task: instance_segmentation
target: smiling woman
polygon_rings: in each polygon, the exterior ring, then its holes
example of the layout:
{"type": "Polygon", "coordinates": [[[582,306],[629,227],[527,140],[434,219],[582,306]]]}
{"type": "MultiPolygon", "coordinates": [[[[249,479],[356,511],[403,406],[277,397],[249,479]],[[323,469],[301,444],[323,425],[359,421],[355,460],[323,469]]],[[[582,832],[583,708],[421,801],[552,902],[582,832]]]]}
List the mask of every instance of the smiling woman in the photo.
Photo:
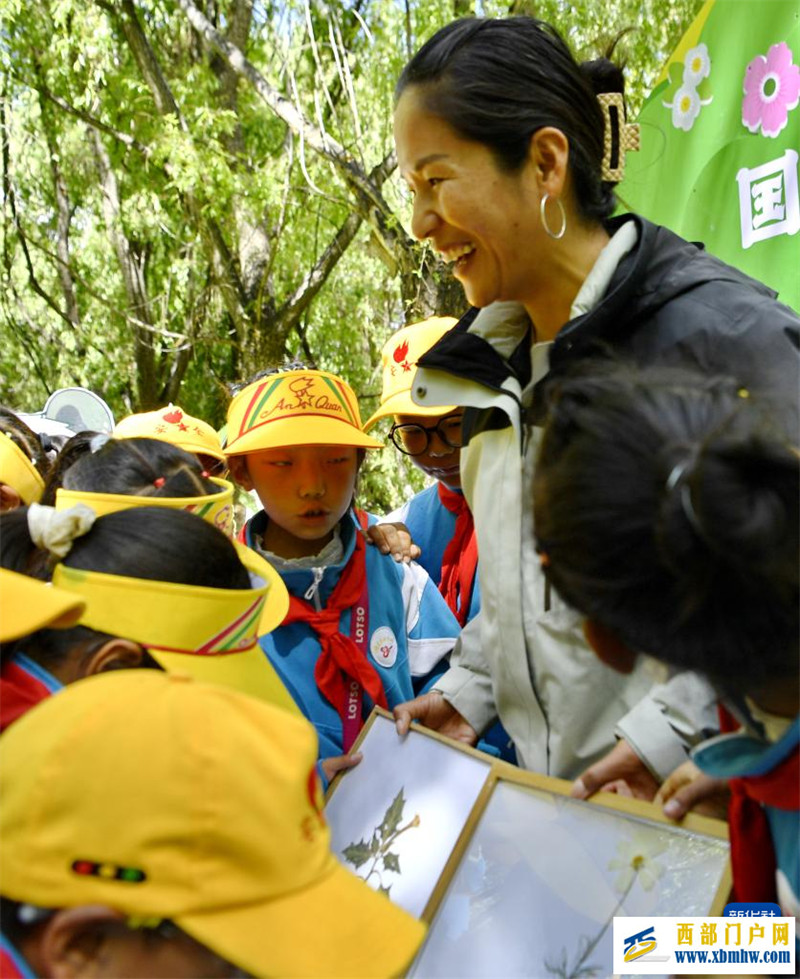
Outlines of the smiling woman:
{"type": "Polygon", "coordinates": [[[399,169],[414,194],[412,229],[448,260],[474,308],[422,358],[410,392],[421,410],[432,416],[437,406],[464,406],[461,484],[475,521],[480,559],[482,612],[464,628],[449,668],[430,693],[396,709],[401,733],[414,718],[464,740],[473,740],[499,715],[526,767],[563,777],[583,776],[578,793],[625,775],[637,794],[653,795],[658,781],[685,758],[685,745],[713,720],[713,693],[700,680],[685,674],[656,691],[646,663],[624,677],[598,664],[586,645],[581,619],[548,587],[535,549],[531,489],[542,420],[543,384],[575,361],[609,353],[640,363],[686,363],[735,378],[742,387],[788,396],[777,416],[797,440],[798,318],[765,287],[636,214],[615,215],[614,187],[624,170],[625,149],[637,141],[625,118],[622,71],[605,58],[579,65],[556,30],[531,17],[496,20],[464,18],[437,32],[408,63],[397,84],[394,123],[399,169]]]}

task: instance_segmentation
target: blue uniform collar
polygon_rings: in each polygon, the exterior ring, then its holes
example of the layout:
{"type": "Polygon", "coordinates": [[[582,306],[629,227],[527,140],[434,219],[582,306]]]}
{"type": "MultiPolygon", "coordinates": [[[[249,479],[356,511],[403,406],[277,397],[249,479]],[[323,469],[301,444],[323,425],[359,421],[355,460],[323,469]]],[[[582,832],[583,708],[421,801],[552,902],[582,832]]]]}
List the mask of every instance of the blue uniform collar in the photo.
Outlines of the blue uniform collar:
{"type": "MultiPolygon", "coordinates": [[[[321,602],[325,604],[339,579],[342,571],[349,561],[355,549],[356,526],[349,510],[339,523],[339,528],[343,549],[343,556],[340,562],[325,566],[322,570],[322,576],[318,584],[318,592],[321,602]]],[[[281,576],[289,592],[298,597],[303,597],[315,580],[314,568],[301,568],[281,572],[281,576]]],[[[262,510],[246,524],[245,536],[247,545],[253,548],[255,535],[263,536],[268,520],[266,513],[262,510]]]]}
{"type": "Polygon", "coordinates": [[[37,680],[45,686],[51,694],[57,693],[63,688],[63,684],[52,674],[45,668],[24,653],[18,652],[13,655],[11,659],[17,666],[24,670],[32,677],[37,680]]]}
{"type": "Polygon", "coordinates": [[[718,736],[700,745],[692,751],[691,757],[705,773],[722,778],[755,777],[767,774],[784,762],[800,745],[800,717],[799,715],[778,742],[772,743],[756,738],[752,734],[736,732],[718,736]]]}
{"type": "Polygon", "coordinates": [[[35,974],[28,963],[22,955],[10,941],[4,933],[0,932],[0,950],[2,950],[2,957],[8,960],[17,971],[17,975],[23,979],[36,979],[35,974]]]}

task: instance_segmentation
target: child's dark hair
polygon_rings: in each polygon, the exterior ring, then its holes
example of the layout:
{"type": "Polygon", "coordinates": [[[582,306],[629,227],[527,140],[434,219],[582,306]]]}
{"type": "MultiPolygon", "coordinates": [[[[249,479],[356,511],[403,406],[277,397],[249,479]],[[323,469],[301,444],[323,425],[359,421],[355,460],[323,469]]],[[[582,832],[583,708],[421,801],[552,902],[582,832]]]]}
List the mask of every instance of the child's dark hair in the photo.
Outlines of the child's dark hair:
{"type": "Polygon", "coordinates": [[[12,410],[0,405],[0,433],[6,433],[30,460],[43,478],[47,477],[50,467],[50,463],[45,449],[38,435],[20,418],[12,410]]]}
{"type": "Polygon", "coordinates": [[[463,138],[482,143],[491,149],[499,166],[512,173],[519,169],[527,156],[531,135],[549,125],[563,131],[570,144],[569,163],[578,208],[585,220],[605,220],[615,209],[614,183],[601,181],[601,168],[604,152],[604,118],[596,94],[625,91],[622,70],[605,57],[579,65],[555,27],[531,17],[513,17],[501,19],[461,18],[445,26],[430,38],[404,68],[395,90],[396,101],[409,86],[419,87],[426,109],[446,122],[463,138]]]}
{"type": "Polygon", "coordinates": [[[70,437],[64,444],[53,461],[45,481],[45,486],[41,501],[41,505],[54,506],[56,490],[62,486],[65,474],[75,463],[85,455],[97,450],[108,440],[108,436],[93,431],[82,431],[70,437]]]}
{"type": "Polygon", "coordinates": [[[800,458],[778,423],[781,413],[751,397],[735,380],[676,369],[645,369],[593,364],[554,385],[534,483],[536,541],[550,581],[569,604],[615,633],[631,650],[647,652],[679,668],[697,669],[729,689],[746,690],[797,673],[800,591],[798,578],[800,458]]]}
{"type": "Polygon", "coordinates": [[[203,476],[200,464],[196,457],[174,445],[160,440],[142,438],[138,439],[110,439],[95,452],[85,453],[63,473],[63,485],[65,489],[114,494],[181,498],[218,493],[220,488],[203,476]]]}
{"type": "MultiPolygon", "coordinates": [[[[62,563],[69,567],[136,578],[217,588],[245,589],[250,587],[249,575],[231,541],[213,525],[186,511],[157,506],[132,508],[99,517],[86,535],[76,538],[62,563]]],[[[82,651],[87,656],[111,636],[82,626],[67,629],[44,629],[25,639],[0,647],[2,657],[24,650],[46,668],[61,662],[78,643],[92,643],[91,648],[82,651]]],[[[32,557],[40,553],[31,540],[27,522],[28,507],[0,513],[0,566],[23,573],[30,569],[32,557]]]]}

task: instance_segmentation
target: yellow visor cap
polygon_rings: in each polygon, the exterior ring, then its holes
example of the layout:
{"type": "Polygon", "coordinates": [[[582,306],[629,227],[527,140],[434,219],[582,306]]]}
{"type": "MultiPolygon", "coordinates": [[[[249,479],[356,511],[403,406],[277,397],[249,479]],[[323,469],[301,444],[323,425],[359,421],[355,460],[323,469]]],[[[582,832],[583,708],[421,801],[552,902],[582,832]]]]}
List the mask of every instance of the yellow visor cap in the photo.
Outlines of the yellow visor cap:
{"type": "Polygon", "coordinates": [[[297,707],[257,641],[281,623],[289,608],[289,595],[279,574],[262,557],[243,545],[234,543],[243,565],[248,569],[253,587],[249,589],[211,588],[88,571],[57,564],[53,574],[53,584],[86,602],[78,624],[143,645],[166,671],[187,673],[197,679],[228,686],[297,713],[297,707]]]}
{"type": "Polygon", "coordinates": [[[143,438],[151,438],[171,443],[193,454],[202,454],[211,456],[225,462],[225,457],[219,437],[213,427],[204,421],[188,414],[179,407],[171,404],[155,411],[134,414],[122,419],[115,427],[112,437],[116,439],[143,438]]]}
{"type": "Polygon", "coordinates": [[[11,437],[8,433],[0,433],[0,482],[9,486],[17,492],[25,505],[41,501],[44,490],[44,480],[33,463],[11,437]]]}
{"type": "Polygon", "coordinates": [[[169,920],[250,976],[385,978],[404,974],[424,935],[426,927],[342,866],[332,853],[316,771],[318,741],[308,721],[232,690],[153,670],[123,670],[82,679],[35,707],[4,733],[0,764],[0,860],[3,870],[3,897],[43,907],[109,906],[132,918],[169,920]]]}
{"type": "Polygon", "coordinates": [[[228,442],[225,450],[228,456],[296,445],[336,445],[369,448],[381,448],[383,443],[363,433],[357,399],[351,387],[339,377],[322,371],[298,370],[272,374],[247,386],[235,396],[228,408],[227,425],[228,442]]]}
{"type": "Polygon", "coordinates": [[[86,604],[81,597],[59,589],[48,583],[5,569],[0,569],[0,642],[6,642],[26,636],[44,628],[65,628],[76,624],[86,604]]]}
{"type": "Polygon", "coordinates": [[[400,415],[414,415],[424,417],[444,415],[454,411],[457,406],[443,406],[423,407],[412,401],[411,390],[419,359],[458,323],[457,319],[449,317],[433,317],[398,330],[391,336],[382,349],[381,359],[382,373],[382,390],[380,406],[363,427],[367,432],[376,422],[385,417],[400,415]]]}
{"type": "Polygon", "coordinates": [[[80,503],[87,505],[99,516],[135,507],[150,506],[158,506],[185,510],[199,516],[231,537],[233,529],[233,506],[234,486],[229,481],[211,476],[210,481],[219,487],[219,491],[206,496],[190,497],[166,497],[120,494],[110,494],[60,488],[56,491],[55,509],[61,511],[80,503]]]}

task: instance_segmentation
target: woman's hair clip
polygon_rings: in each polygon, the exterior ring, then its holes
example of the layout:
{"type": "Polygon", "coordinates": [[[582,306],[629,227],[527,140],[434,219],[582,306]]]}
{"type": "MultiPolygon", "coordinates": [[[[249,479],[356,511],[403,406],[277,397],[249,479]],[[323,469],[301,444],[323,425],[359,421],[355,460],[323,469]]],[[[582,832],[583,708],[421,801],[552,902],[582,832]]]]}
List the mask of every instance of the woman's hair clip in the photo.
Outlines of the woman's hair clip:
{"type": "Polygon", "coordinates": [[[621,92],[599,93],[597,99],[603,112],[604,124],[604,152],[601,168],[601,177],[604,182],[618,183],[622,180],[625,170],[625,151],[638,151],[640,147],[640,128],[638,124],[630,124],[626,122],[624,99],[621,92]]]}

